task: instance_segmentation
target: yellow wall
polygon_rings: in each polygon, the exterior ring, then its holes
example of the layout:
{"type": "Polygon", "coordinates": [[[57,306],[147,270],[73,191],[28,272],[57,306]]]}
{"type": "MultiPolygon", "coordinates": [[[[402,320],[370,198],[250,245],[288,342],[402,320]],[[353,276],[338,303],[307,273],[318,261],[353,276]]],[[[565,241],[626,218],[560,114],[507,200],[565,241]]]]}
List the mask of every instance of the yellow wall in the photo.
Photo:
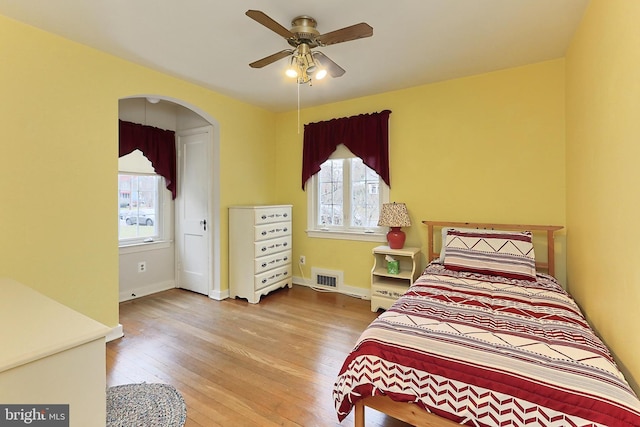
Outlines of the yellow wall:
{"type": "MultiPolygon", "coordinates": [[[[391,200],[407,203],[413,225],[407,229],[407,246],[419,246],[426,253],[426,226],[420,224],[422,220],[476,221],[565,225],[565,135],[564,60],[560,59],[507,70],[434,84],[307,109],[301,112],[301,124],[358,114],[390,109],[390,136],[391,200]]],[[[312,266],[344,271],[344,284],[365,288],[369,287],[372,262],[371,248],[382,243],[361,242],[306,238],[306,193],[301,190],[302,131],[298,134],[296,111],[277,115],[277,201],[293,203],[294,259],[303,253],[306,257],[305,277],[309,278],[312,266]]],[[[561,247],[557,256],[559,280],[564,281],[565,270],[564,235],[558,237],[561,247]]],[[[297,265],[293,274],[301,276],[297,265]]]]}
{"type": "Polygon", "coordinates": [[[640,50],[637,45],[640,38],[640,3],[636,0],[592,0],[568,51],[566,59],[567,105],[567,203],[568,287],[594,327],[618,358],[627,377],[638,392],[640,377],[640,309],[640,254],[638,216],[640,209],[640,194],[637,189],[640,177],[638,162],[640,158],[640,50]]]}
{"type": "Polygon", "coordinates": [[[13,278],[111,327],[118,325],[117,160],[118,99],[142,93],[156,94],[182,100],[210,114],[220,124],[221,252],[221,282],[227,287],[227,206],[239,203],[268,203],[274,198],[275,174],[271,172],[274,159],[275,118],[274,114],[122,60],[0,16],[0,116],[2,120],[2,153],[0,157],[0,237],[0,275],[13,278]]]}
{"type": "MultiPolygon", "coordinates": [[[[640,150],[640,53],[638,49],[640,4],[637,0],[592,0],[565,60],[557,60],[302,110],[301,123],[391,109],[391,200],[407,202],[414,225],[408,229],[407,245],[425,247],[426,230],[421,219],[472,221],[567,224],[567,242],[561,233],[557,256],[560,282],[565,282],[595,327],[620,360],[636,390],[640,371],[639,311],[636,306],[640,300],[639,229],[634,220],[640,204],[635,177],[640,150]]],[[[220,125],[220,164],[221,284],[227,287],[227,207],[234,204],[294,203],[294,259],[301,253],[307,256],[306,278],[312,266],[343,270],[347,285],[368,287],[372,243],[306,238],[306,194],[300,188],[302,141],[295,112],[275,114],[24,25],[0,16],[0,116],[3,122],[0,191],[0,276],[12,277],[109,326],[118,324],[117,176],[117,133],[118,99],[148,92],[180,100],[210,114],[220,125]]]]}

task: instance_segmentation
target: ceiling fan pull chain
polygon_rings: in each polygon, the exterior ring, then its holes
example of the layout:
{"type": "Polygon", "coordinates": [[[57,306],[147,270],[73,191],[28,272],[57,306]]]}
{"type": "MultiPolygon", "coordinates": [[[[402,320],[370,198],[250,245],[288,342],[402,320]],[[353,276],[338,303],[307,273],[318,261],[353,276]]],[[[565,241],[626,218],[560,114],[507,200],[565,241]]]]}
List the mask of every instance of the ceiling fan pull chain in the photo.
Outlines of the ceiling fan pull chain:
{"type": "Polygon", "coordinates": [[[297,86],[297,133],[300,134],[300,84],[295,85],[297,86]]]}

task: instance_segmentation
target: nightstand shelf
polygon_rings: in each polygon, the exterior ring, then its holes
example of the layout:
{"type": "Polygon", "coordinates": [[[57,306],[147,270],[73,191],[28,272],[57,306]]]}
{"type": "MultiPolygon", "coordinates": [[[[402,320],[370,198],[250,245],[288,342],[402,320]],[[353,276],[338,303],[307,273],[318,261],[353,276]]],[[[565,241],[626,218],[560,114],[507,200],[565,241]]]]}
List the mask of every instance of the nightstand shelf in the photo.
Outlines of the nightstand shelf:
{"type": "Polygon", "coordinates": [[[392,249],[387,246],[378,246],[372,250],[374,257],[374,264],[371,273],[371,310],[376,311],[380,308],[387,309],[403,294],[420,275],[420,248],[406,247],[399,249],[392,249]],[[399,262],[399,272],[396,274],[388,273],[386,257],[387,255],[399,262]]]}
{"type": "MultiPolygon", "coordinates": [[[[403,279],[407,280],[412,281],[413,277],[412,271],[407,272],[405,271],[401,271],[397,274],[388,273],[386,266],[381,268],[376,268],[372,271],[372,275],[376,276],[377,281],[383,281],[382,277],[386,277],[394,279],[403,279]]],[[[392,281],[395,282],[395,280],[392,281]]]]}

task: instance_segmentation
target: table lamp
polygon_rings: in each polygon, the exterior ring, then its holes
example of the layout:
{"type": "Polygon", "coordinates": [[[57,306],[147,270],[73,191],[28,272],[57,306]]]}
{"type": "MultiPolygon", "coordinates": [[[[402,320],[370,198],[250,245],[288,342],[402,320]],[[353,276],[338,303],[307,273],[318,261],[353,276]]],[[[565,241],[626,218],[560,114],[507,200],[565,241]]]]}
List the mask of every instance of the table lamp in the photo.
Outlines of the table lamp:
{"type": "Polygon", "coordinates": [[[378,223],[378,226],[387,226],[392,229],[387,234],[387,239],[390,249],[401,249],[403,248],[406,237],[405,233],[401,230],[401,227],[411,226],[411,223],[405,203],[397,203],[396,202],[383,204],[378,223]]]}

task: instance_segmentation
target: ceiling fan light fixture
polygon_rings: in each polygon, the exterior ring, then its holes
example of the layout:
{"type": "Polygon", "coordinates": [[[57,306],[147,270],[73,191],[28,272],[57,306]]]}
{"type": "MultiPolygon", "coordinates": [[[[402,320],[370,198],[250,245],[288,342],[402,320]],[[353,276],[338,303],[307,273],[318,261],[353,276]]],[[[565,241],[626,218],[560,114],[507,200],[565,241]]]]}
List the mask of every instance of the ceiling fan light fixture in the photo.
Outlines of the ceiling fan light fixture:
{"type": "Polygon", "coordinates": [[[323,68],[321,68],[315,73],[314,77],[316,80],[320,80],[326,77],[327,73],[327,70],[323,68]]]}
{"type": "Polygon", "coordinates": [[[286,76],[291,77],[289,78],[294,78],[298,77],[299,73],[299,65],[297,61],[297,57],[295,55],[291,57],[290,64],[286,71],[285,72],[286,76]]]}
{"type": "Polygon", "coordinates": [[[285,72],[286,76],[291,77],[289,78],[294,78],[298,77],[298,73],[294,67],[289,67],[285,72]]]}
{"type": "Polygon", "coordinates": [[[311,77],[305,72],[307,71],[303,71],[299,77],[297,79],[297,83],[300,84],[305,84],[310,82],[311,81],[311,77]]]}
{"type": "Polygon", "coordinates": [[[317,68],[316,64],[312,55],[311,51],[308,51],[304,56],[304,63],[306,64],[306,68],[308,73],[314,73],[317,68]]]}

